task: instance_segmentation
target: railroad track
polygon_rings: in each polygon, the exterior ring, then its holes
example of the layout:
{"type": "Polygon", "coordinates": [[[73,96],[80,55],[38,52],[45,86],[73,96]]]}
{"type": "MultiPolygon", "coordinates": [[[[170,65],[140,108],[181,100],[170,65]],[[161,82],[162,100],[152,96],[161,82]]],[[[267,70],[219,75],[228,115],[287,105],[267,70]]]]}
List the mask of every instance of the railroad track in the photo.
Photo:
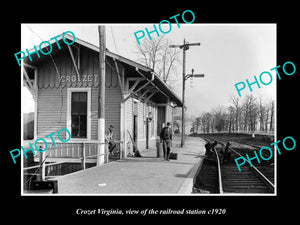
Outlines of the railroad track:
{"type": "Polygon", "coordinates": [[[237,167],[234,159],[242,156],[253,151],[253,147],[245,148],[245,144],[243,144],[244,148],[230,148],[231,152],[231,156],[229,161],[222,162],[222,158],[220,152],[220,150],[224,148],[226,142],[219,141],[215,139],[211,138],[204,138],[205,140],[211,142],[216,141],[219,143],[216,147],[215,156],[211,159],[204,159],[204,162],[200,172],[196,180],[196,189],[201,191],[195,191],[201,193],[205,192],[214,193],[221,193],[219,194],[228,193],[274,193],[274,166],[272,161],[262,164],[256,164],[252,161],[253,167],[252,167],[247,163],[242,167],[242,171],[240,172],[237,167]]]}

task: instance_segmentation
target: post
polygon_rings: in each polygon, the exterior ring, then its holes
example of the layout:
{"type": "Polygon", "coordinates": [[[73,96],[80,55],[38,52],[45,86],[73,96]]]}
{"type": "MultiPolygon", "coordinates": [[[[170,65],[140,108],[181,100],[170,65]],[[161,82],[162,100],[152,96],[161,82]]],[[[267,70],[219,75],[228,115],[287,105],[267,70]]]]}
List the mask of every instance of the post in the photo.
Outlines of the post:
{"type": "Polygon", "coordinates": [[[85,144],[83,141],[82,155],[81,163],[82,165],[81,166],[84,171],[86,168],[86,156],[85,151],[86,153],[85,148],[85,144]]]}
{"type": "Polygon", "coordinates": [[[105,51],[106,47],[105,38],[105,26],[98,26],[99,38],[99,82],[98,103],[98,140],[99,142],[97,152],[97,166],[104,164],[105,154],[104,156],[105,150],[105,145],[99,143],[103,143],[105,140],[105,51]]]}
{"type": "Polygon", "coordinates": [[[186,57],[185,40],[184,38],[183,49],[183,72],[182,77],[183,75],[182,80],[183,84],[182,85],[182,124],[181,141],[181,147],[185,146],[184,145],[185,126],[184,121],[185,117],[184,116],[184,112],[185,96],[185,71],[186,57]]]}
{"type": "MultiPolygon", "coordinates": [[[[125,143],[125,103],[123,102],[121,102],[120,107],[121,105],[120,122],[120,137],[122,144],[120,142],[120,156],[121,158],[119,159],[123,159],[125,154],[125,147],[124,149],[125,145],[122,143],[125,143]]],[[[123,93],[122,94],[123,96],[123,93]]]]}
{"type": "Polygon", "coordinates": [[[118,159],[122,160],[124,158],[123,155],[123,143],[124,142],[120,141],[119,146],[119,154],[120,158],[118,159]]]}
{"type": "Polygon", "coordinates": [[[45,147],[41,144],[40,143],[39,149],[41,152],[39,154],[39,161],[40,167],[39,176],[38,180],[41,181],[45,181],[45,151],[43,151],[41,150],[45,148],[42,147],[45,147]]]}
{"type": "Polygon", "coordinates": [[[104,143],[105,149],[105,153],[106,163],[109,163],[109,146],[107,142],[105,145],[104,143]]]}
{"type": "Polygon", "coordinates": [[[185,73],[186,56],[186,52],[185,51],[189,49],[189,46],[200,46],[200,43],[189,43],[185,41],[185,39],[184,38],[183,45],[169,45],[170,48],[180,47],[178,48],[183,49],[183,75],[182,96],[182,124],[181,141],[181,147],[185,146],[184,145],[184,141],[185,127],[184,121],[185,117],[184,112],[185,104],[184,106],[185,98],[185,80],[187,79],[185,73]]]}

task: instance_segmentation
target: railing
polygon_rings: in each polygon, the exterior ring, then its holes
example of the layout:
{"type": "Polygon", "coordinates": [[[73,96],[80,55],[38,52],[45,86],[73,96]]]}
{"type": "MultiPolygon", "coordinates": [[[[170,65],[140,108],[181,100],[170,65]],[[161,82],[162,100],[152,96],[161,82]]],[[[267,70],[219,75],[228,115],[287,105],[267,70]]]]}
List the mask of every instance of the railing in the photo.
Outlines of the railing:
{"type": "MultiPolygon", "coordinates": [[[[37,154],[35,157],[40,157],[40,161],[39,165],[32,166],[23,168],[24,175],[32,175],[28,180],[24,182],[24,185],[29,182],[30,182],[33,176],[37,176],[42,182],[47,177],[51,177],[53,176],[48,176],[46,168],[47,167],[55,166],[60,164],[67,163],[75,162],[76,163],[81,162],[81,169],[86,169],[87,159],[94,159],[93,162],[97,162],[98,157],[105,156],[102,160],[103,164],[109,163],[110,160],[114,160],[123,159],[124,155],[123,141],[115,141],[116,145],[116,150],[110,153],[108,147],[108,143],[106,142],[99,143],[98,141],[93,141],[74,141],[65,143],[61,143],[57,141],[55,141],[56,146],[54,147],[52,142],[47,142],[47,149],[45,152],[37,154]],[[105,145],[104,149],[104,153],[98,154],[99,145],[105,145]],[[56,157],[58,162],[46,163],[46,158],[51,158],[54,162],[56,157]],[[35,171],[32,173],[24,171],[34,170],[35,171]]],[[[29,148],[24,147],[25,150],[29,148]]]]}

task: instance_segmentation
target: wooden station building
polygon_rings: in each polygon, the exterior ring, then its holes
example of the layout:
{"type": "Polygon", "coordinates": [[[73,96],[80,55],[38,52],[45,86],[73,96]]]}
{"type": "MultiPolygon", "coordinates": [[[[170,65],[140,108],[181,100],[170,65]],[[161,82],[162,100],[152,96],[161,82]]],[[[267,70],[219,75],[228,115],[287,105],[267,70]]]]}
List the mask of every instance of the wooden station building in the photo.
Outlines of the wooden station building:
{"type": "MultiPolygon", "coordinates": [[[[60,50],[54,40],[50,41],[53,48],[51,55],[31,54],[32,62],[27,56],[22,63],[24,83],[35,99],[34,138],[42,138],[51,133],[56,132],[63,128],[67,128],[71,133],[71,140],[66,144],[82,142],[87,143],[98,140],[98,126],[99,68],[99,47],[77,38],[72,45],[65,45],[61,37],[56,39],[60,45],[60,50]]],[[[105,128],[107,129],[110,125],[114,125],[114,138],[125,144],[121,146],[125,156],[132,151],[130,133],[140,150],[151,148],[155,148],[159,135],[160,129],[165,122],[172,122],[172,107],[182,107],[182,102],[174,92],[149,68],[136,62],[106,50],[105,69],[105,128]]],[[[75,158],[80,156],[79,149],[62,148],[49,153],[51,158],[75,158]]],[[[73,40],[73,36],[65,35],[65,39],[73,40]]],[[[86,154],[93,154],[93,149],[86,154]]]]}

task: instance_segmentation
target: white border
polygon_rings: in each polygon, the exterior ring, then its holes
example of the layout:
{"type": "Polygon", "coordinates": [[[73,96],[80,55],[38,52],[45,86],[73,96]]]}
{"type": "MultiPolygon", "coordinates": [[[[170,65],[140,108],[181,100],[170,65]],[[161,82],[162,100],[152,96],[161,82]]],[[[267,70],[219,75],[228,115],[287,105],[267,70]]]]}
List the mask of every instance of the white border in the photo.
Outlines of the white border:
{"type": "MultiPolygon", "coordinates": [[[[250,194],[241,193],[219,194],[162,194],[158,193],[154,194],[83,194],[85,193],[77,194],[53,194],[49,195],[45,194],[23,194],[23,181],[22,170],[21,173],[21,196],[51,196],[49,197],[56,196],[188,196],[192,197],[201,196],[221,196],[219,197],[226,196],[277,196],[277,152],[275,153],[274,162],[275,162],[274,181],[275,189],[274,193],[270,194],[262,194],[258,193],[250,194]]],[[[216,23],[206,23],[202,24],[196,23],[190,24],[180,24],[180,26],[226,26],[238,25],[238,26],[242,25],[246,26],[253,25],[276,25],[276,55],[277,53],[277,45],[278,47],[277,38],[277,23],[228,23],[224,24],[216,23]]],[[[76,23],[67,23],[76,26],[93,26],[97,25],[120,26],[127,26],[129,25],[134,26],[153,25],[153,23],[141,23],[143,24],[135,23],[126,24],[112,23],[90,23],[88,24],[84,23],[80,24],[76,23]]],[[[276,91],[275,106],[275,121],[274,140],[277,141],[277,79],[275,79],[276,82],[275,87],[276,91]]],[[[88,123],[87,125],[89,129],[87,135],[88,139],[90,139],[90,123],[91,107],[90,100],[91,102],[90,89],[88,92],[88,123]]],[[[67,116],[67,128],[70,129],[70,124],[68,127],[68,122],[70,123],[68,116],[70,113],[70,103],[68,99],[67,116]]],[[[23,112],[22,111],[21,120],[21,143],[23,143],[23,112]]],[[[79,90],[86,91],[91,88],[67,88],[76,91],[81,91],[79,90]]],[[[21,68],[21,84],[23,84],[22,66],[21,68]]],[[[23,160],[21,160],[21,171],[23,167],[23,160]]],[[[74,139],[74,138],[70,140],[88,140],[86,139],[74,139]]],[[[277,55],[276,58],[276,65],[278,65],[277,62],[277,55]]],[[[56,24],[54,23],[44,23],[47,24],[56,24]]],[[[58,23],[57,23],[57,25],[63,25],[58,23]]],[[[20,25],[26,24],[25,22],[20,25]]],[[[22,91],[21,93],[21,99],[22,97],[22,91]]],[[[101,166],[108,165],[105,164],[101,166]]],[[[68,93],[69,96],[69,90],[68,93]]]]}

